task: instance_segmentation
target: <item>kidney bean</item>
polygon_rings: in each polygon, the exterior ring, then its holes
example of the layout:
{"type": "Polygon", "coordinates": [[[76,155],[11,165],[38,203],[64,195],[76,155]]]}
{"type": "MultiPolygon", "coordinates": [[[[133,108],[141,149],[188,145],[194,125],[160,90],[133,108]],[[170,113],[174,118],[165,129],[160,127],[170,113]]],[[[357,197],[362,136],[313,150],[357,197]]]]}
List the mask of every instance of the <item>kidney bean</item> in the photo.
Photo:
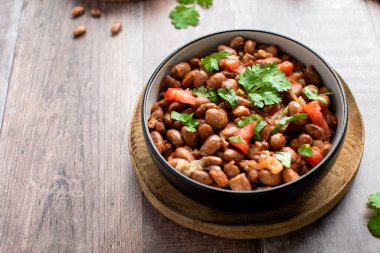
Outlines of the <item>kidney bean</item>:
{"type": "Polygon", "coordinates": [[[278,54],[278,46],[276,45],[272,45],[270,46],[266,48],[265,47],[265,51],[269,53],[273,56],[276,57],[278,54]]]}
{"type": "Polygon", "coordinates": [[[269,170],[263,169],[264,170],[259,170],[258,174],[260,182],[266,185],[272,186],[276,186],[280,184],[282,180],[282,178],[281,173],[276,174],[272,174],[269,170]]]}
{"type": "Polygon", "coordinates": [[[199,58],[193,58],[189,60],[189,64],[190,64],[192,68],[200,68],[201,62],[199,58]]]}
{"type": "Polygon", "coordinates": [[[209,169],[209,173],[214,182],[219,186],[223,188],[227,187],[229,185],[229,181],[226,175],[221,169],[219,166],[211,166],[207,169],[209,169]]]}
{"type": "Polygon", "coordinates": [[[248,53],[252,55],[254,55],[256,46],[256,41],[248,40],[245,42],[244,49],[244,53],[248,53]]]}
{"type": "Polygon", "coordinates": [[[160,153],[163,153],[165,150],[165,142],[162,137],[160,133],[156,131],[152,131],[151,133],[151,137],[156,147],[160,153]]]}
{"type": "Polygon", "coordinates": [[[228,161],[234,161],[238,162],[244,159],[244,155],[241,153],[233,149],[226,149],[223,153],[222,157],[224,161],[230,162],[228,161]]]}
{"type": "Polygon", "coordinates": [[[213,181],[209,174],[205,171],[200,170],[196,170],[191,173],[191,178],[194,180],[199,182],[203,184],[210,185],[214,182],[213,181]]]}
{"type": "Polygon", "coordinates": [[[190,162],[194,161],[195,159],[194,157],[188,149],[183,147],[180,147],[175,150],[175,157],[177,158],[181,158],[185,159],[190,162]]]}
{"type": "Polygon", "coordinates": [[[224,110],[215,108],[210,108],[212,109],[208,109],[205,114],[205,119],[207,123],[213,127],[213,129],[220,129],[225,128],[228,124],[228,119],[227,114],[224,110]]]}
{"type": "Polygon", "coordinates": [[[276,133],[270,137],[270,144],[272,148],[276,150],[280,150],[282,148],[286,145],[286,140],[283,134],[281,133],[276,133]]]}
{"type": "Polygon", "coordinates": [[[169,129],[166,134],[169,141],[171,143],[176,146],[181,146],[183,145],[183,141],[181,133],[177,130],[173,129],[169,129]]]}
{"type": "Polygon", "coordinates": [[[230,178],[229,184],[231,189],[235,191],[247,191],[252,190],[252,187],[245,173],[242,173],[238,175],[231,179],[230,178]]]}
{"type": "Polygon", "coordinates": [[[303,109],[301,105],[297,102],[295,101],[291,101],[288,105],[288,111],[290,116],[293,116],[294,115],[303,113],[303,109]]]}
{"type": "Polygon", "coordinates": [[[173,77],[169,75],[165,75],[163,80],[165,85],[168,87],[176,88],[180,88],[181,86],[181,82],[180,82],[176,79],[173,77]]]}
{"type": "Polygon", "coordinates": [[[254,169],[252,169],[247,172],[247,177],[249,181],[253,184],[257,183],[259,182],[258,171],[254,169]]]}
{"type": "Polygon", "coordinates": [[[169,112],[174,111],[180,112],[185,109],[185,104],[178,102],[172,102],[169,107],[168,110],[169,112]]]}
{"type": "Polygon", "coordinates": [[[202,123],[204,124],[200,124],[197,129],[200,137],[201,137],[201,139],[205,140],[210,136],[213,134],[213,130],[211,126],[206,123],[202,123]]]}
{"type": "Polygon", "coordinates": [[[220,149],[222,145],[221,138],[217,135],[210,135],[203,144],[200,149],[200,153],[204,156],[209,156],[214,154],[220,149]]]}
{"type": "Polygon", "coordinates": [[[207,80],[207,85],[205,86],[209,89],[210,88],[217,89],[221,88],[223,81],[227,80],[226,79],[226,77],[221,73],[217,73],[213,75],[207,80]]]}
{"type": "Polygon", "coordinates": [[[287,183],[295,180],[299,178],[300,177],[294,170],[287,168],[285,168],[282,172],[282,177],[284,182],[287,183]]]}
{"type": "Polygon", "coordinates": [[[217,51],[219,52],[222,51],[227,51],[232,55],[237,55],[236,50],[232,48],[225,45],[220,45],[217,47],[217,51]]]}
{"type": "Polygon", "coordinates": [[[304,128],[305,132],[310,135],[313,139],[320,140],[326,139],[325,138],[325,134],[323,128],[320,127],[314,124],[306,124],[304,128]]]}
{"type": "Polygon", "coordinates": [[[251,114],[249,109],[243,106],[239,106],[232,111],[232,112],[234,116],[238,118],[238,117],[249,116],[251,114]]]}
{"type": "Polygon", "coordinates": [[[307,84],[314,84],[319,86],[320,82],[320,77],[316,70],[315,69],[312,65],[308,66],[303,70],[303,75],[307,84]]]}
{"type": "Polygon", "coordinates": [[[186,144],[193,148],[197,147],[197,146],[199,142],[199,136],[197,132],[192,132],[188,131],[188,126],[183,126],[181,129],[181,131],[182,137],[186,144]]]}
{"type": "Polygon", "coordinates": [[[240,175],[240,170],[238,166],[236,164],[235,166],[235,161],[230,161],[230,162],[225,164],[223,169],[228,178],[232,178],[238,175],[239,173],[240,175]]]}
{"type": "Polygon", "coordinates": [[[235,49],[236,50],[240,50],[244,48],[245,43],[245,39],[242,37],[236,37],[232,39],[231,38],[230,44],[229,44],[231,48],[235,49]]]}
{"type": "Polygon", "coordinates": [[[186,62],[182,62],[173,66],[172,70],[171,71],[171,76],[172,76],[180,80],[182,80],[182,79],[187,73],[191,71],[191,65],[186,62]]]}
{"type": "Polygon", "coordinates": [[[222,164],[223,162],[223,161],[220,157],[214,156],[205,156],[200,159],[202,161],[202,165],[205,167],[213,166],[214,165],[218,165],[218,166],[222,164]]]}

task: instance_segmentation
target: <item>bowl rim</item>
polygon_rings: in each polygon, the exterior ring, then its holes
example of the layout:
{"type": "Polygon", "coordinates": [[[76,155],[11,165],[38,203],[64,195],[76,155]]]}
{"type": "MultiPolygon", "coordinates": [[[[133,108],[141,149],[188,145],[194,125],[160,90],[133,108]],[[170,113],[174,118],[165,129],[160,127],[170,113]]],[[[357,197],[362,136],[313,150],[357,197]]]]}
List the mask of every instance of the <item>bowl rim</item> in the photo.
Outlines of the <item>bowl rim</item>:
{"type": "Polygon", "coordinates": [[[266,30],[246,29],[230,29],[207,34],[192,40],[184,44],[173,51],[161,62],[151,75],[146,86],[145,85],[142,103],[141,114],[142,125],[144,138],[150,147],[150,150],[154,150],[155,155],[165,167],[166,169],[179,176],[189,183],[197,187],[203,188],[209,191],[214,191],[222,193],[245,195],[267,193],[277,191],[283,188],[286,188],[292,185],[298,184],[303,180],[310,177],[318,171],[322,169],[337,152],[339,152],[347,130],[348,120],[348,111],[347,98],[341,82],[333,68],[328,64],[326,60],[308,46],[294,39],[284,35],[266,30]],[[198,182],[178,171],[174,169],[158,151],[151,138],[147,123],[147,119],[145,115],[146,110],[145,109],[150,89],[153,84],[153,81],[157,75],[169,60],[175,56],[179,52],[190,45],[201,40],[217,35],[231,33],[233,32],[249,32],[262,33],[280,37],[290,41],[303,47],[309,51],[322,61],[322,62],[329,70],[335,79],[342,97],[343,104],[341,122],[342,126],[340,131],[335,134],[336,141],[333,145],[329,153],[323,158],[322,162],[296,180],[267,189],[244,191],[235,191],[227,189],[222,189],[206,185],[198,182]]]}

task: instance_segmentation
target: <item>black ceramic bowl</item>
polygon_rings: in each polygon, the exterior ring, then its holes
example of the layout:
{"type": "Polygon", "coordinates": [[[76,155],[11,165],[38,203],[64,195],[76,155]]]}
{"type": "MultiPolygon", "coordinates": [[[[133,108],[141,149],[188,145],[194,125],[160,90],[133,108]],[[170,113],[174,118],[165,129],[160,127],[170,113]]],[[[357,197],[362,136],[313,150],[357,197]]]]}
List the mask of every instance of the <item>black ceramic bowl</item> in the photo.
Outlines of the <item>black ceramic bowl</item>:
{"type": "Polygon", "coordinates": [[[211,34],[192,41],[179,48],[172,53],[159,65],[150,78],[143,97],[142,110],[142,123],[145,140],[150,153],[155,163],[161,172],[172,185],[187,196],[205,205],[216,208],[233,211],[255,211],[276,208],[295,199],[307,191],[317,182],[322,180],[334,163],[340,151],[347,127],[347,105],[346,96],[342,86],[334,71],[326,61],[311,49],[301,43],[282,35],[264,31],[252,30],[231,30],[211,34]],[[156,148],[150,136],[147,124],[153,103],[157,101],[163,76],[170,72],[172,66],[177,63],[191,59],[189,58],[206,56],[214,51],[219,44],[227,44],[235,36],[241,36],[247,39],[252,39],[262,43],[279,45],[281,49],[307,65],[312,64],[317,70],[321,77],[323,82],[333,93],[331,101],[332,110],[338,116],[338,124],[335,135],[332,141],[332,149],[322,162],[297,180],[268,189],[240,192],[216,188],[201,184],[184,175],[171,167],[156,148]]]}

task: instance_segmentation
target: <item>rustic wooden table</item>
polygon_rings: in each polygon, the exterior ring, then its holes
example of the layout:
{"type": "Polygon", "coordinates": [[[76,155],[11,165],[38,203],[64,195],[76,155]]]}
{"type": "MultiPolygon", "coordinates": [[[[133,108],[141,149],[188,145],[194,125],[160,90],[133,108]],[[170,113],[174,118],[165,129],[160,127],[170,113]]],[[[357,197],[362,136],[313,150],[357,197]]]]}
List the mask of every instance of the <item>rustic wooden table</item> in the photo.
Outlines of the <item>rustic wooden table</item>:
{"type": "Polygon", "coordinates": [[[380,57],[380,1],[351,0],[341,1],[322,0],[306,1],[286,0],[282,1],[234,0],[216,0],[212,9],[201,12],[200,26],[184,30],[175,30],[169,22],[168,14],[175,4],[175,0],[140,1],[126,4],[102,4],[103,14],[100,19],[91,18],[88,13],[74,21],[70,16],[71,9],[79,1],[45,0],[0,0],[0,116],[2,120],[0,140],[0,252],[268,252],[380,252],[380,241],[369,234],[366,224],[371,214],[367,206],[367,195],[380,190],[379,149],[380,143],[379,126],[380,87],[379,83],[380,57]],[[232,240],[213,237],[186,229],[170,221],[155,210],[142,194],[136,179],[128,152],[128,136],[132,110],[138,95],[154,69],[165,56],[183,43],[205,34],[233,28],[264,29],[284,34],[304,42],[325,57],[345,78],[356,98],[364,118],[366,133],[365,151],[360,170],[350,190],[336,208],[315,223],[285,236],[258,240],[232,240]],[[89,32],[77,41],[72,39],[72,28],[85,23],[89,32]],[[123,32],[112,38],[109,31],[113,21],[123,21],[123,32]]]}

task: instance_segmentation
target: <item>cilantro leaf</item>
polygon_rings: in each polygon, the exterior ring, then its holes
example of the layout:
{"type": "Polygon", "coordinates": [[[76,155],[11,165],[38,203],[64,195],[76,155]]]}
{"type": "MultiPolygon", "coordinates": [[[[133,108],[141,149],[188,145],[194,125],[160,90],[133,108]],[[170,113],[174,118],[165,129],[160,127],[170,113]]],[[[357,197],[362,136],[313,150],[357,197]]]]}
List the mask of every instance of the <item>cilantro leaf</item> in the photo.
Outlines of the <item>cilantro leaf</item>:
{"type": "Polygon", "coordinates": [[[298,121],[299,120],[306,119],[308,118],[307,114],[303,113],[302,114],[298,114],[293,116],[288,117],[284,117],[279,120],[273,129],[271,133],[272,135],[276,133],[284,126],[290,122],[298,121]]]}
{"type": "Polygon", "coordinates": [[[225,100],[230,104],[232,108],[236,108],[238,103],[238,98],[234,90],[230,89],[226,90],[226,89],[221,88],[219,89],[218,90],[218,95],[225,100]]]}
{"type": "Polygon", "coordinates": [[[258,107],[262,108],[266,105],[270,105],[281,102],[281,98],[279,93],[290,89],[291,85],[289,81],[283,72],[279,70],[277,64],[273,63],[264,66],[256,65],[246,68],[246,71],[240,74],[238,82],[242,85],[246,92],[247,96],[251,103],[258,107]]]}
{"type": "Polygon", "coordinates": [[[302,144],[300,148],[298,149],[298,153],[305,157],[309,157],[313,155],[313,150],[311,146],[306,144],[302,144]]]}
{"type": "Polygon", "coordinates": [[[197,89],[195,87],[192,92],[193,92],[194,95],[208,98],[211,102],[217,103],[218,101],[217,91],[213,89],[212,88],[208,89],[203,86],[202,86],[197,89]]]}
{"type": "Polygon", "coordinates": [[[286,116],[287,112],[288,113],[289,108],[287,105],[281,114],[281,116],[286,116]]]}
{"type": "Polygon", "coordinates": [[[182,122],[184,125],[188,126],[187,130],[190,132],[194,132],[196,131],[196,127],[199,123],[193,118],[193,114],[182,114],[175,111],[172,111],[171,114],[171,118],[178,121],[182,122]]]}
{"type": "Polygon", "coordinates": [[[213,0],[197,0],[197,2],[200,6],[204,8],[208,8],[212,6],[213,2],[213,0]]]}
{"type": "Polygon", "coordinates": [[[372,207],[376,208],[380,208],[380,192],[376,192],[378,193],[371,194],[368,198],[370,202],[372,207]]]}
{"type": "Polygon", "coordinates": [[[177,5],[174,10],[171,11],[169,17],[171,18],[172,22],[172,23],[177,29],[181,29],[186,28],[190,25],[192,26],[196,26],[199,22],[199,14],[197,10],[196,11],[194,7],[188,7],[184,5],[177,5]]]}
{"type": "Polygon", "coordinates": [[[380,238],[380,214],[375,215],[377,216],[371,218],[368,223],[367,226],[372,235],[376,237],[380,238]]]}
{"type": "Polygon", "coordinates": [[[322,103],[327,104],[327,103],[326,99],[318,95],[318,92],[314,90],[312,90],[308,87],[305,87],[303,91],[304,91],[304,93],[308,99],[317,101],[321,101],[322,103]]]}
{"type": "Polygon", "coordinates": [[[229,141],[237,143],[240,143],[247,144],[247,142],[243,140],[240,136],[231,136],[233,137],[229,137],[229,141]]]}
{"type": "Polygon", "coordinates": [[[240,128],[242,128],[248,124],[254,121],[260,122],[264,119],[261,116],[254,114],[247,116],[237,122],[237,126],[240,128]]]}
{"type": "Polygon", "coordinates": [[[195,0],[177,0],[178,3],[181,4],[187,5],[192,4],[194,4],[195,0]]]}
{"type": "Polygon", "coordinates": [[[218,61],[223,58],[230,56],[230,52],[229,52],[225,50],[217,53],[214,53],[206,57],[201,59],[201,65],[208,71],[219,70],[219,68],[218,61]]]}
{"type": "Polygon", "coordinates": [[[255,140],[260,141],[260,139],[261,139],[259,134],[260,132],[267,124],[265,121],[260,121],[262,122],[258,122],[255,126],[254,132],[254,136],[255,140]]]}
{"type": "Polygon", "coordinates": [[[288,152],[276,152],[275,157],[276,155],[276,159],[280,161],[285,167],[290,168],[291,164],[291,154],[288,152]]]}

